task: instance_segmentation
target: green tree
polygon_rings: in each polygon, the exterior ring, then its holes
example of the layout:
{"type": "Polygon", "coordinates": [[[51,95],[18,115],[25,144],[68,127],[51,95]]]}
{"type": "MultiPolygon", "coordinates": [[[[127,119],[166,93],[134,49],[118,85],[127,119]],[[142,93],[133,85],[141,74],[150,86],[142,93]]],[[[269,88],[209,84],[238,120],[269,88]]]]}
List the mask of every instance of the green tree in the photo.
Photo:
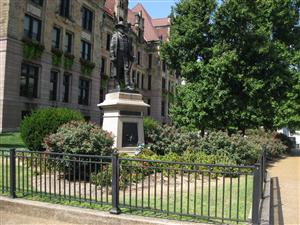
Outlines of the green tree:
{"type": "Polygon", "coordinates": [[[299,0],[263,0],[259,1],[247,0],[225,0],[217,7],[211,3],[214,7],[200,7],[202,1],[192,1],[182,0],[175,6],[173,22],[171,28],[171,35],[170,42],[165,44],[162,49],[163,55],[171,68],[179,70],[186,81],[197,85],[188,85],[177,94],[194,95],[195,98],[186,98],[184,103],[182,97],[177,96],[171,115],[175,122],[181,125],[183,121],[198,129],[209,128],[225,129],[229,130],[237,129],[243,132],[248,128],[254,128],[262,125],[268,129],[273,129],[280,125],[296,126],[297,120],[294,113],[299,107],[299,98],[296,90],[298,82],[298,68],[295,64],[295,56],[299,55],[300,34],[297,25],[299,16],[299,0]],[[200,20],[200,24],[205,24],[204,32],[190,20],[198,17],[205,14],[209,19],[200,20]],[[294,112],[278,116],[279,111],[293,104],[294,112]],[[184,29],[194,27],[197,31],[192,33],[184,29]],[[195,40],[189,46],[187,43],[189,39],[195,40]],[[175,111],[180,111],[182,117],[175,111]],[[201,41],[204,36],[206,41],[201,41]],[[199,112],[194,112],[196,107],[199,112]],[[194,107],[188,107],[194,104],[194,107]]]}

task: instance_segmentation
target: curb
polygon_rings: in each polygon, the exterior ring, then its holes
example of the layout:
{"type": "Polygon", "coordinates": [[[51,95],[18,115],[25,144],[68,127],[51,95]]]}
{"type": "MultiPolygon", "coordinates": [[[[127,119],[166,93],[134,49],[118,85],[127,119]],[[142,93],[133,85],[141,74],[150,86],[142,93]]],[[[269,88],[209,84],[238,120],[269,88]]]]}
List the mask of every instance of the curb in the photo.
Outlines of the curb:
{"type": "Polygon", "coordinates": [[[266,182],[265,184],[264,195],[263,200],[261,206],[260,224],[263,225],[270,225],[270,221],[271,203],[271,180],[270,176],[267,176],[266,182]]]}
{"type": "Polygon", "coordinates": [[[208,223],[199,223],[170,220],[148,217],[136,216],[124,214],[118,215],[113,215],[107,212],[103,212],[95,210],[90,209],[59,205],[42,202],[20,199],[13,199],[5,197],[0,196],[0,211],[7,211],[7,212],[47,219],[51,218],[56,220],[74,224],[90,224],[97,225],[95,224],[120,225],[141,225],[139,224],[148,225],[193,225],[197,224],[204,225],[208,223]]]}

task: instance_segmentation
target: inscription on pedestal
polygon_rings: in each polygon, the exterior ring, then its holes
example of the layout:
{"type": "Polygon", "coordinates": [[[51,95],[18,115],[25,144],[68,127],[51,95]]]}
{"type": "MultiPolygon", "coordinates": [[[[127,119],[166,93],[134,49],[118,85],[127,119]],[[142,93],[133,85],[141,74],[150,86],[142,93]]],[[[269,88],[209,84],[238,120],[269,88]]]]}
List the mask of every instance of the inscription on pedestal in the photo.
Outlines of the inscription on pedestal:
{"type": "Polygon", "coordinates": [[[123,124],[122,147],[136,147],[138,144],[138,125],[139,124],[135,123],[124,122],[123,124]]]}

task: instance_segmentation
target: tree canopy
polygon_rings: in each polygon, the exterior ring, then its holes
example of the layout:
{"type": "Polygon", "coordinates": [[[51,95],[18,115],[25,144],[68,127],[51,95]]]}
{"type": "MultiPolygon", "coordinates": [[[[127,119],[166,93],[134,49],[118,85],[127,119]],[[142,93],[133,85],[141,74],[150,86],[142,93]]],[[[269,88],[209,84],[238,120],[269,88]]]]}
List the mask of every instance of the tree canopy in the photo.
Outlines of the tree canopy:
{"type": "Polygon", "coordinates": [[[182,0],[174,7],[171,17],[170,41],[162,45],[162,54],[171,69],[177,70],[186,81],[187,85],[179,87],[175,103],[170,114],[175,124],[192,128],[202,129],[245,130],[245,129],[263,126],[267,129],[274,129],[281,126],[287,126],[295,129],[300,126],[300,84],[299,65],[300,29],[298,25],[300,0],[224,0],[219,4],[214,0],[182,0]]]}

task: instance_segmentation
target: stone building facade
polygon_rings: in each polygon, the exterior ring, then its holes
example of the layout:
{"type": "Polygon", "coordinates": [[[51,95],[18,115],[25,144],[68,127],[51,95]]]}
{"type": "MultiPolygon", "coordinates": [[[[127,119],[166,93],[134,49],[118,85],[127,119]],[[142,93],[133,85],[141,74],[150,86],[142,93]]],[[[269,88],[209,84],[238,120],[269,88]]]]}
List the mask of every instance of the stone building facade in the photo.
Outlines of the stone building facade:
{"type": "Polygon", "coordinates": [[[109,86],[109,78],[111,64],[109,60],[109,48],[111,35],[114,31],[114,27],[118,20],[126,20],[131,24],[130,35],[133,40],[136,58],[132,72],[132,77],[138,89],[143,95],[145,103],[150,103],[151,108],[144,113],[162,122],[168,122],[168,107],[172,94],[178,81],[174,75],[168,72],[159,56],[159,44],[168,38],[169,21],[167,18],[155,20],[151,18],[141,4],[128,10],[128,0],[0,0],[0,132],[12,131],[17,130],[21,119],[35,109],[43,107],[66,107],[78,110],[84,115],[86,119],[101,124],[101,113],[97,104],[103,100],[109,86]]]}

